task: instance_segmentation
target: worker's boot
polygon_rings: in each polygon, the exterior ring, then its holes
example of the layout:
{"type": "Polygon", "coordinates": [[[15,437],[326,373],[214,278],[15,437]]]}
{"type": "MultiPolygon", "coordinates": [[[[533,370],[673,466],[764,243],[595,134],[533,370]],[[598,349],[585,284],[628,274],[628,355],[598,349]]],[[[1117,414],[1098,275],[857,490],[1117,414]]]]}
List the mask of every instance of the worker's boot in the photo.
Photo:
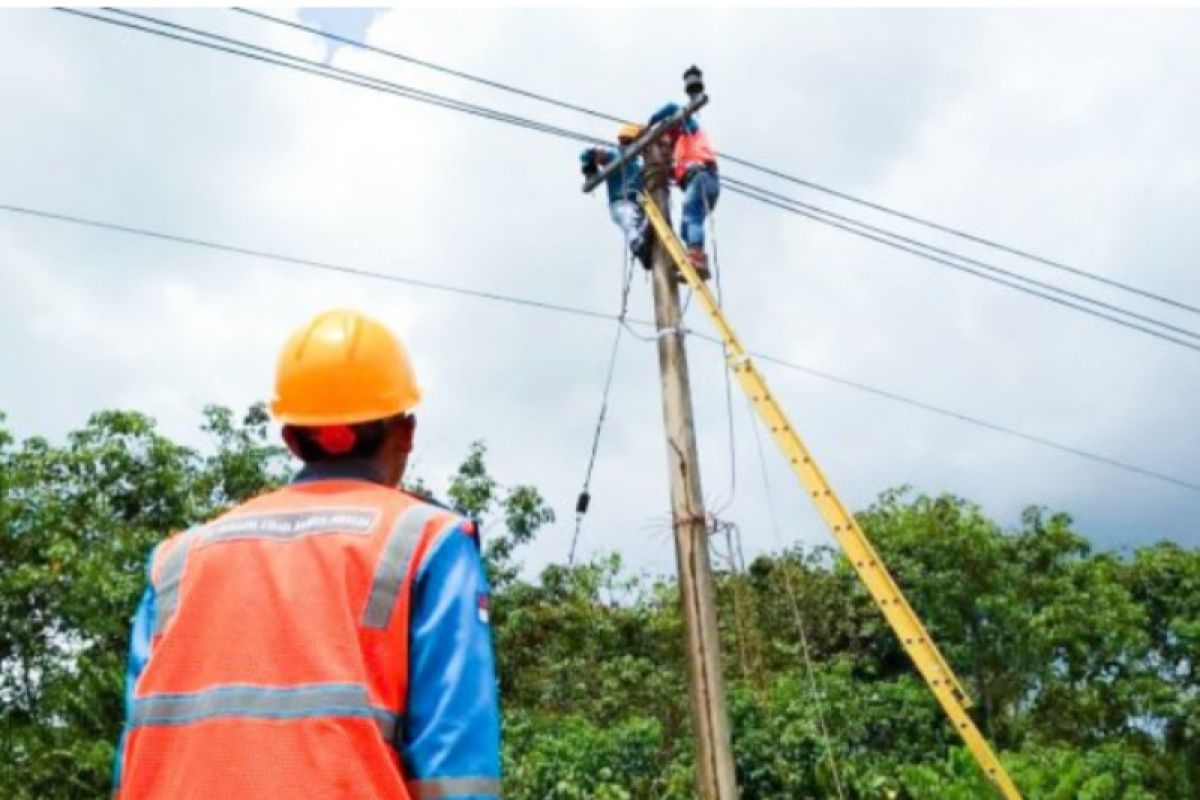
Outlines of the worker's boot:
{"type": "Polygon", "coordinates": [[[711,276],[706,255],[702,247],[692,247],[688,249],[689,260],[703,282],[708,281],[711,276]]]}
{"type": "Polygon", "coordinates": [[[652,269],[651,252],[651,241],[649,236],[643,236],[631,242],[631,250],[636,259],[641,263],[646,270],[652,269]]]}

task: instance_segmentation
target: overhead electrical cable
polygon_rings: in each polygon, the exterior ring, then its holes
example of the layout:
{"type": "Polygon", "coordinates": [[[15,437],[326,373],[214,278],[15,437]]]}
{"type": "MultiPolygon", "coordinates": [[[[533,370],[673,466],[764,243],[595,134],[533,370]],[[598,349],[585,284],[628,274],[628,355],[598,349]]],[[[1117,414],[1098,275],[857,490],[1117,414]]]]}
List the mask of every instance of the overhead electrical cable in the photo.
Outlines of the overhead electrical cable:
{"type": "Polygon", "coordinates": [[[104,9],[110,13],[141,20],[144,24],[72,8],[57,8],[61,12],[103,23],[213,50],[397,96],[431,105],[465,113],[575,141],[593,144],[607,144],[605,140],[556,126],[392,82],[331,66],[233,38],[137,13],[118,9],[104,9]]]}
{"type": "Polygon", "coordinates": [[[914,215],[807,180],[733,156],[720,154],[725,160],[745,167],[909,222],[1040,264],[1072,274],[1076,276],[1190,312],[1200,314],[1200,307],[1156,292],[1141,288],[1086,270],[984,237],[914,215]]]}
{"type": "Polygon", "coordinates": [[[384,48],[378,47],[365,42],[244,7],[232,7],[232,11],[279,25],[298,30],[359,49],[381,55],[509,93],[606,121],[623,124],[626,120],[521,88],[384,48]]]}
{"type": "Polygon", "coordinates": [[[622,244],[624,257],[620,308],[617,315],[614,335],[610,351],[597,419],[593,433],[589,456],[581,491],[576,504],[576,519],[568,556],[568,566],[574,566],[578,543],[582,527],[583,516],[587,513],[591,501],[590,487],[605,421],[607,417],[613,379],[616,369],[622,333],[625,329],[630,290],[632,285],[633,257],[623,240],[622,244]]]}
{"type": "MultiPolygon", "coordinates": [[[[0,211],[28,217],[191,246],[314,269],[385,281],[485,300],[600,320],[621,322],[620,317],[611,313],[489,291],[290,255],[194,237],[10,204],[0,203],[0,211]]],[[[822,380],[870,394],[968,424],[1196,492],[1200,492],[1200,483],[1184,480],[1165,473],[1078,448],[857,381],[843,377],[760,351],[750,350],[750,355],[760,360],[822,380]]],[[[693,331],[688,332],[698,339],[721,346],[722,342],[718,337],[693,331]]],[[[625,318],[625,324],[653,328],[653,321],[625,318]]]]}
{"type": "MultiPolygon", "coordinates": [[[[1046,293],[1019,281],[1011,280],[973,268],[967,264],[945,258],[927,250],[908,245],[872,232],[861,226],[853,226],[792,205],[751,190],[728,184],[729,191],[777,208],[888,246],[934,262],[1057,304],[1169,342],[1200,353],[1200,344],[1173,336],[1154,328],[1150,328],[1078,303],[1064,297],[1046,293]]],[[[1169,327],[1159,321],[1153,324],[1169,327]]],[[[1186,335],[1193,336],[1197,335],[1188,331],[1186,335]]],[[[1066,294],[1067,290],[1055,290],[1066,294]]]]}
{"type": "MultiPolygon", "coordinates": [[[[1080,277],[1200,315],[1200,307],[1049,258],[882,204],[727,153],[718,153],[719,158],[769,176],[782,180],[906,221],[1080,277]]],[[[625,118],[528,90],[517,86],[439,64],[283,18],[236,6],[234,11],[265,21],[415,65],[539,102],[606,121],[621,124],[631,121],[625,118]]]]}
{"type": "MultiPolygon", "coordinates": [[[[499,302],[608,321],[616,319],[612,314],[596,310],[504,294],[341,264],[298,257],[257,249],[222,243],[191,237],[7,204],[0,204],[0,211],[166,241],[343,274],[392,282],[415,287],[499,302]]],[[[630,324],[652,326],[649,320],[629,319],[630,324]]]]}
{"type": "MultiPolygon", "coordinates": [[[[1200,341],[1200,332],[1185,329],[1095,298],[1048,283],[951,251],[791,198],[733,178],[723,178],[722,184],[747,197],[762,201],[769,199],[792,209],[803,210],[827,219],[852,225],[860,230],[886,237],[892,241],[912,246],[1019,282],[1123,315],[1200,341]]],[[[892,246],[890,242],[875,241],[892,246]]]]}
{"type": "Polygon", "coordinates": [[[845,378],[762,352],[750,351],[751,355],[762,361],[874,395],[942,416],[957,419],[963,422],[1057,450],[1061,452],[1165,482],[1200,493],[1200,482],[1186,480],[1158,471],[1141,467],[1131,463],[1091,452],[969,415],[845,378]]]}

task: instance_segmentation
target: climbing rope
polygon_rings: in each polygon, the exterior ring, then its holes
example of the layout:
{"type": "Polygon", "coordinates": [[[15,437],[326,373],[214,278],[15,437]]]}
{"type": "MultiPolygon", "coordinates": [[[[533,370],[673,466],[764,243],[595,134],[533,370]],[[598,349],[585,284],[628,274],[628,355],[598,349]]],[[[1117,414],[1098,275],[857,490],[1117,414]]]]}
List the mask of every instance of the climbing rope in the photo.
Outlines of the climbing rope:
{"type": "Polygon", "coordinates": [[[612,383],[623,331],[628,328],[626,320],[633,268],[633,257],[628,245],[627,238],[622,238],[624,257],[620,310],[617,317],[614,336],[611,346],[599,413],[593,435],[590,453],[581,492],[577,499],[575,525],[568,557],[568,566],[574,565],[583,519],[590,503],[590,486],[602,433],[607,414],[612,383]]]}
{"type": "MultiPolygon", "coordinates": [[[[823,695],[818,685],[806,628],[800,608],[792,574],[783,564],[785,592],[797,627],[806,674],[817,715],[818,726],[838,797],[842,800],[846,797],[827,721],[823,695]]],[[[782,548],[783,542],[776,515],[761,436],[752,406],[747,398],[747,406],[751,419],[772,531],[777,544],[782,548]]]]}

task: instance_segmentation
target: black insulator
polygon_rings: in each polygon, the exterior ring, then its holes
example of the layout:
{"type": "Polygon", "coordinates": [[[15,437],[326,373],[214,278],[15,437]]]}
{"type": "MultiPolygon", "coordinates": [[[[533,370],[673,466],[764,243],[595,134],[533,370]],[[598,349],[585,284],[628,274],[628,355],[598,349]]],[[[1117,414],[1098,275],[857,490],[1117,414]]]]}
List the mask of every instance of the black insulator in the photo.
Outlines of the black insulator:
{"type": "Polygon", "coordinates": [[[586,491],[582,491],[577,499],[576,510],[576,514],[581,515],[586,514],[590,501],[590,494],[586,491]]]}
{"type": "Polygon", "coordinates": [[[693,65],[684,72],[683,76],[685,91],[688,96],[693,98],[704,93],[705,89],[703,81],[703,74],[698,66],[693,65]]]}

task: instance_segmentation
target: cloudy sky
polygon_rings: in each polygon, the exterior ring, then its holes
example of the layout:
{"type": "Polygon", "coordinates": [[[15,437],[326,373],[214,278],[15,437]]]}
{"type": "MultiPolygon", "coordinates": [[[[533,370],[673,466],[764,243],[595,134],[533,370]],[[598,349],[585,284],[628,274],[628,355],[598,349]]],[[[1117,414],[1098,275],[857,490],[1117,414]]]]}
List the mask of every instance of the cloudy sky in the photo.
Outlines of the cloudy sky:
{"type": "MultiPolygon", "coordinates": [[[[994,11],[392,11],[384,14],[292,14],[393,49],[620,115],[640,117],[680,94],[680,72],[694,61],[705,69],[712,102],[703,119],[719,149],[1192,303],[1199,302],[1200,119],[1194,94],[1200,68],[1198,12],[994,11]]],[[[581,195],[574,143],[46,10],[0,12],[0,202],[609,312],[617,308],[623,254],[601,198],[581,195]]],[[[486,440],[495,474],[507,483],[536,483],[561,515],[532,552],[533,564],[564,557],[603,382],[613,324],[0,213],[0,405],[16,433],[60,438],[101,407],[135,408],[153,415],[168,434],[198,444],[200,408],[214,402],[240,407],[269,395],[274,353],[292,326],[327,305],[361,306],[405,335],[426,385],[416,471],[439,486],[474,439],[486,440]]],[[[715,217],[727,311],[749,346],[825,372],[1196,482],[1200,477],[1200,355],[727,194],[715,217]]],[[[767,364],[767,376],[850,505],[861,508],[889,486],[966,495],[1009,526],[1028,503],[1066,510],[1103,546],[1123,547],[1159,538],[1200,545],[1200,493],[1115,469],[767,364]]],[[[624,340],[581,549],[616,549],[641,569],[670,570],[664,447],[654,346],[624,340]]],[[[776,452],[767,450],[768,501],[746,404],[734,396],[736,471],[731,469],[720,349],[693,339],[690,347],[706,493],[757,550],[774,547],[773,516],[785,541],[830,541],[776,452]]],[[[606,137],[610,125],[508,95],[221,10],[155,12],[166,18],[606,137]]],[[[948,238],[729,165],[725,172],[1196,329],[1200,320],[948,238]]],[[[649,317],[649,288],[638,272],[630,313],[649,317]]]]}

